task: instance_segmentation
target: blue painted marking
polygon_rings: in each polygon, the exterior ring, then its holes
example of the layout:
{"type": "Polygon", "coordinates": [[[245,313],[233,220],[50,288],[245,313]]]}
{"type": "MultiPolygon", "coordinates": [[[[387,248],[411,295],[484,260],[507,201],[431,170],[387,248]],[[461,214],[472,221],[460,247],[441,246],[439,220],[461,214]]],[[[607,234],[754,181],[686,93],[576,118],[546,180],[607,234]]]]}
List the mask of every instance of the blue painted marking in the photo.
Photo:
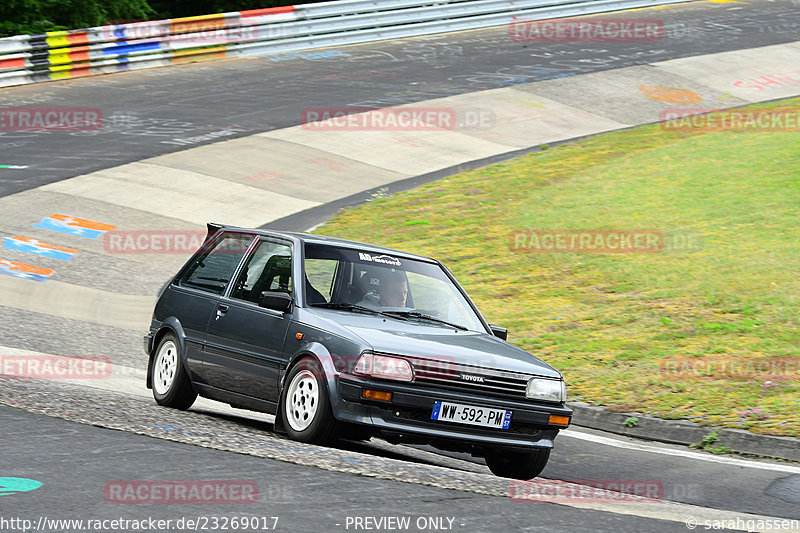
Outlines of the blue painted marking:
{"type": "Polygon", "coordinates": [[[37,242],[26,242],[13,237],[9,237],[5,239],[4,248],[33,254],[41,256],[65,261],[69,261],[74,257],[74,253],[72,253],[43,246],[37,242]]]}
{"type": "Polygon", "coordinates": [[[125,55],[129,54],[133,52],[141,51],[160,50],[161,46],[159,42],[154,42],[131,44],[123,42],[123,43],[110,47],[106,48],[102,50],[103,54],[110,55],[114,55],[118,54],[125,55]]]}
{"type": "Polygon", "coordinates": [[[39,488],[44,485],[42,482],[32,479],[9,477],[0,477],[0,496],[19,493],[22,492],[28,492],[39,488]]]}
{"type": "Polygon", "coordinates": [[[24,264],[0,259],[0,274],[6,275],[39,282],[46,282],[49,276],[53,274],[53,270],[49,269],[45,269],[24,264]]]}
{"type": "Polygon", "coordinates": [[[70,221],[60,220],[49,217],[47,217],[37,224],[34,224],[34,227],[87,238],[96,239],[105,233],[104,231],[83,227],[75,223],[70,223],[70,221]]]}
{"type": "Polygon", "coordinates": [[[323,51],[321,52],[293,52],[268,56],[267,59],[274,62],[298,59],[319,59],[335,57],[349,57],[350,54],[338,51],[323,51]]]}

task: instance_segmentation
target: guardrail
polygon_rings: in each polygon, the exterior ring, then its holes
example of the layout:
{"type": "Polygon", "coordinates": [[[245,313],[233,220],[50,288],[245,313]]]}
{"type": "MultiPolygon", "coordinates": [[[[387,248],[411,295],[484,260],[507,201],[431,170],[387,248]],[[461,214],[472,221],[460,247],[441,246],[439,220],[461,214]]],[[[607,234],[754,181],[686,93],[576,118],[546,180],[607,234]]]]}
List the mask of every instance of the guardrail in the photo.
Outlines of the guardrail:
{"type": "Polygon", "coordinates": [[[558,18],[685,2],[690,0],[344,0],[174,19],[104,26],[85,29],[0,38],[0,87],[94,75],[198,61],[296,51],[503,25],[524,20],[558,18]]]}

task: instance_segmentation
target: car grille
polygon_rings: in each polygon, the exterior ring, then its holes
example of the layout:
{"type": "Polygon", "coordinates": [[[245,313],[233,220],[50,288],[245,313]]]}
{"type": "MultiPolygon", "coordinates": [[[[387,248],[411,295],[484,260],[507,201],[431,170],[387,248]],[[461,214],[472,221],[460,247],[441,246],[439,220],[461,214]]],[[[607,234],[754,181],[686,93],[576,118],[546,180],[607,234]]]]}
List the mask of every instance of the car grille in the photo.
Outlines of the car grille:
{"type": "Polygon", "coordinates": [[[453,362],[442,359],[428,359],[405,357],[412,363],[416,382],[434,384],[439,387],[443,388],[494,396],[510,396],[516,398],[524,398],[528,382],[532,375],[467,365],[453,362]]]}

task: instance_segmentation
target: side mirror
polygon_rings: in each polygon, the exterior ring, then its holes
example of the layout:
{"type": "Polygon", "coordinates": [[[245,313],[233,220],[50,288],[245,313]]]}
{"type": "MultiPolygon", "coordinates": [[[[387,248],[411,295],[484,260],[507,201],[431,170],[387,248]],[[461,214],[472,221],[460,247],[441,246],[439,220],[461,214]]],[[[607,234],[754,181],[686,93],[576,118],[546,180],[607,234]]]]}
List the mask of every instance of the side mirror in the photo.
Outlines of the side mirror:
{"type": "Polygon", "coordinates": [[[493,335],[503,340],[507,340],[507,332],[508,332],[507,328],[491,324],[489,324],[490,329],[493,335]]]}
{"type": "Polygon", "coordinates": [[[259,307],[275,310],[284,313],[290,312],[292,310],[293,302],[292,296],[288,293],[275,291],[265,291],[261,293],[261,297],[259,303],[259,307]]]}

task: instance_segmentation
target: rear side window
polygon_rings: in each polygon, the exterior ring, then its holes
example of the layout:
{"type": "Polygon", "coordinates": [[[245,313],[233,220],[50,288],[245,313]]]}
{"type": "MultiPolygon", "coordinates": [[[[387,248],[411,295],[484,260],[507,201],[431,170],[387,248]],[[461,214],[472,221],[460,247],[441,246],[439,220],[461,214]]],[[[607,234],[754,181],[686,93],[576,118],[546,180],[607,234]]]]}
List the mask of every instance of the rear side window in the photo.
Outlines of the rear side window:
{"type": "Polygon", "coordinates": [[[180,280],[181,286],[194,288],[220,295],[224,293],[226,287],[231,280],[238,265],[253,239],[252,235],[233,233],[225,233],[210,251],[198,257],[180,280]]]}
{"type": "Polygon", "coordinates": [[[264,291],[276,291],[292,294],[291,266],[292,267],[291,249],[290,245],[266,241],[261,241],[248,261],[241,271],[231,294],[232,298],[241,299],[255,303],[259,302],[261,295],[264,291]]]}

